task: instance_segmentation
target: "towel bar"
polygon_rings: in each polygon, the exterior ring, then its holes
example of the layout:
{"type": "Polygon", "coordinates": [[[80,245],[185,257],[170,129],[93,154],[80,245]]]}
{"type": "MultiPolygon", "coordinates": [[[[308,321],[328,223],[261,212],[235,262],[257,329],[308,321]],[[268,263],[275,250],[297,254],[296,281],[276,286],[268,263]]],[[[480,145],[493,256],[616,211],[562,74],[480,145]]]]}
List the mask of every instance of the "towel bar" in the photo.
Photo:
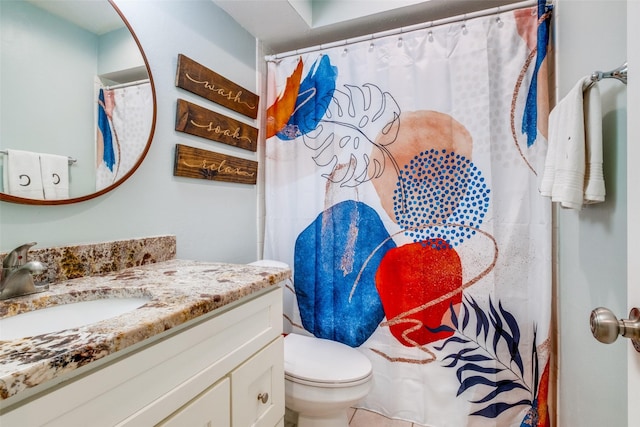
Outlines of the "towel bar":
{"type": "Polygon", "coordinates": [[[599,81],[605,78],[613,78],[617,79],[621,81],[625,84],[627,84],[627,61],[624,64],[617,68],[608,72],[596,71],[591,75],[591,81],[595,82],[599,81]]]}
{"type": "MultiPolygon", "coordinates": [[[[68,157],[68,164],[71,165],[77,162],[76,158],[68,157]]],[[[8,153],[8,151],[6,150],[0,150],[0,154],[5,155],[9,154],[8,153]]]]}

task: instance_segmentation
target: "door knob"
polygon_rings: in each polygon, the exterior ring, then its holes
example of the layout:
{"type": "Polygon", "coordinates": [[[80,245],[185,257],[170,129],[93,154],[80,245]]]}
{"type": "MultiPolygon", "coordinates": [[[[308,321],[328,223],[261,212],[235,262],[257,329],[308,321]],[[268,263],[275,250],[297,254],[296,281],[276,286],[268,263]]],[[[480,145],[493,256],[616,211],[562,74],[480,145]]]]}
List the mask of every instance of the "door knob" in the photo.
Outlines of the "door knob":
{"type": "Polygon", "coordinates": [[[599,341],[607,344],[612,343],[617,339],[618,335],[631,339],[635,349],[640,353],[640,309],[636,308],[632,308],[629,314],[629,319],[619,319],[608,309],[600,306],[592,311],[590,317],[590,325],[593,336],[599,341]]]}

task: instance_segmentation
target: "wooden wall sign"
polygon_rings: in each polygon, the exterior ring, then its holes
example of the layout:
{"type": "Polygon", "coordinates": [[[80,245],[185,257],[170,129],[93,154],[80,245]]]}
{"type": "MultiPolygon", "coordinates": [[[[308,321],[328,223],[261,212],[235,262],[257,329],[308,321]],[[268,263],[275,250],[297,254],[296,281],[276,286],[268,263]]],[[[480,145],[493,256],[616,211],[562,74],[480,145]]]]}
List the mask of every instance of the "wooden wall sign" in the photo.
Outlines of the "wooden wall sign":
{"type": "Polygon", "coordinates": [[[255,152],[257,149],[258,129],[236,120],[181,99],[177,99],[177,108],[175,130],[202,137],[255,152]]]}
{"type": "Polygon", "coordinates": [[[258,112],[259,97],[255,94],[249,91],[191,59],[179,53],[178,58],[176,81],[176,86],[198,95],[232,110],[255,119],[258,112]]]}
{"type": "Polygon", "coordinates": [[[256,184],[258,163],[253,161],[186,146],[180,144],[176,144],[174,168],[174,176],[239,183],[250,184],[256,184]]]}

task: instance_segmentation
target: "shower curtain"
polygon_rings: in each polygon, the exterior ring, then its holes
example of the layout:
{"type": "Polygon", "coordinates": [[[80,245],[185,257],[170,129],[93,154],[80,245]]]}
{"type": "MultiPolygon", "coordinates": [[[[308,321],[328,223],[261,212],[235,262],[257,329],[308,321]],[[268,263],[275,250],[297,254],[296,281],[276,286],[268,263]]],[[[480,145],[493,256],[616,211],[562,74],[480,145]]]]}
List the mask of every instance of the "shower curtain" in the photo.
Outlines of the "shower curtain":
{"type": "Polygon", "coordinates": [[[550,7],[541,2],[535,6],[270,61],[268,67],[265,186],[266,211],[264,257],[290,263],[294,280],[285,288],[285,331],[338,341],[356,348],[371,359],[374,372],[374,388],[358,406],[392,417],[431,426],[547,426],[551,311],[551,204],[538,194],[538,176],[546,153],[547,83],[546,61],[550,7]]]}
{"type": "Polygon", "coordinates": [[[136,163],[145,149],[152,125],[153,111],[153,97],[150,82],[145,82],[129,86],[111,89],[100,87],[98,93],[96,155],[96,190],[108,187],[128,173],[136,163]]]}

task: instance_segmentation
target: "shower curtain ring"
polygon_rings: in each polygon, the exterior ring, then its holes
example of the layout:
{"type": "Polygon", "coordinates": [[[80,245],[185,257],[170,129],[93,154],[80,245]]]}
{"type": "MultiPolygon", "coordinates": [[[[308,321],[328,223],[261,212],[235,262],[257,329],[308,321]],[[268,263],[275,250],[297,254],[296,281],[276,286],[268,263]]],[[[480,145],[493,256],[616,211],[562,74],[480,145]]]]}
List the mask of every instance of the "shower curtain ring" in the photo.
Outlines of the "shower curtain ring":
{"type": "Polygon", "coordinates": [[[500,7],[497,7],[496,18],[496,22],[498,26],[498,27],[502,27],[504,24],[502,20],[501,21],[500,12],[500,7]]]}

